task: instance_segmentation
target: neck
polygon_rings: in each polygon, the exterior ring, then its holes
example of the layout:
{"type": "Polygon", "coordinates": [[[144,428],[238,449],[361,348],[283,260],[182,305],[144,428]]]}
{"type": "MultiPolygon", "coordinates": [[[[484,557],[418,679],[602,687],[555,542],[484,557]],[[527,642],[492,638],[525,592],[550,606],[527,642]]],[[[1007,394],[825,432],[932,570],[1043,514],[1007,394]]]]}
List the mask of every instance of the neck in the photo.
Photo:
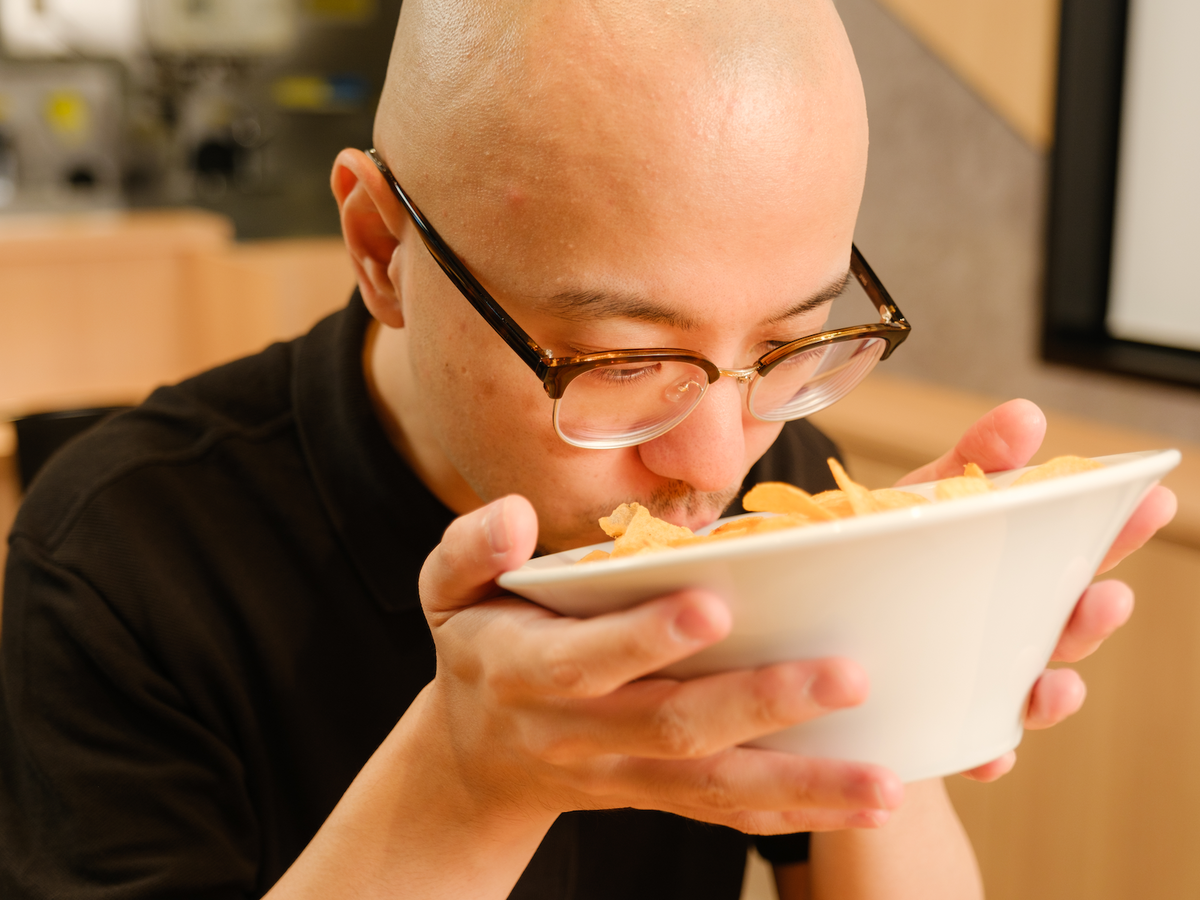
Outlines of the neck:
{"type": "Polygon", "coordinates": [[[406,332],[402,329],[390,329],[373,320],[368,329],[363,351],[363,365],[368,390],[375,412],[392,444],[427,488],[447,507],[456,514],[461,515],[483,506],[483,502],[445,455],[432,428],[427,411],[420,401],[411,369],[406,332]]]}

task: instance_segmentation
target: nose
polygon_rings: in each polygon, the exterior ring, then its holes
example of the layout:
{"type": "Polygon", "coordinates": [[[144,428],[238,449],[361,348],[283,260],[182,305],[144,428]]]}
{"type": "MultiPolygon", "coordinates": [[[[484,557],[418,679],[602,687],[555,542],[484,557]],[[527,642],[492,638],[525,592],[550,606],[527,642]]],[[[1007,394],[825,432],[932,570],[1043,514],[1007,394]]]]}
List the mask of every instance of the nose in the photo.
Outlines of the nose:
{"type": "Polygon", "coordinates": [[[742,478],[746,448],[744,428],[745,400],[736,378],[721,378],[710,386],[702,400],[687,418],[669,432],[638,447],[643,464],[654,473],[662,477],[685,482],[698,491],[709,492],[726,489],[742,478]]]}

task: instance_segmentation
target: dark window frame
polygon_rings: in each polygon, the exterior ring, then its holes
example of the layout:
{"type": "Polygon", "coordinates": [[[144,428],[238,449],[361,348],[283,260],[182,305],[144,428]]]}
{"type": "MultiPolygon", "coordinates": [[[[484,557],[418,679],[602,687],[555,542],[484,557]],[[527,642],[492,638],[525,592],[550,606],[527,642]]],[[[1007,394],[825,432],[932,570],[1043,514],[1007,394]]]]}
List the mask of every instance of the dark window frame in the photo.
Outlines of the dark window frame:
{"type": "Polygon", "coordinates": [[[1200,352],[1115,338],[1106,326],[1109,297],[1129,0],[1064,0],[1062,9],[1055,144],[1052,152],[1047,231],[1047,264],[1043,312],[1042,355],[1047,361],[1200,388],[1200,352]]]}

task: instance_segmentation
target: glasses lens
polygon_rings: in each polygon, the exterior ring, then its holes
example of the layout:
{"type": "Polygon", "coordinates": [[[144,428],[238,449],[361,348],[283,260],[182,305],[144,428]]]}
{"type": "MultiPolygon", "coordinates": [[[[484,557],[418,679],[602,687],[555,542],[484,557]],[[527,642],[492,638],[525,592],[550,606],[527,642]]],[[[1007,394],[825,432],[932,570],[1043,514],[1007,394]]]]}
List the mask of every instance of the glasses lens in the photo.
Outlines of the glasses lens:
{"type": "Polygon", "coordinates": [[[776,421],[802,418],[828,406],[837,401],[863,380],[879,360],[888,344],[882,338],[869,337],[828,344],[799,351],[778,364],[766,375],[754,380],[749,399],[751,413],[760,419],[776,421]]]}
{"type": "Polygon", "coordinates": [[[703,369],[690,363],[674,361],[647,361],[624,363],[590,370],[572,380],[555,406],[555,426],[561,437],[569,443],[579,446],[604,449],[629,446],[653,439],[668,430],[684,418],[700,400],[708,386],[708,377],[703,369]]]}

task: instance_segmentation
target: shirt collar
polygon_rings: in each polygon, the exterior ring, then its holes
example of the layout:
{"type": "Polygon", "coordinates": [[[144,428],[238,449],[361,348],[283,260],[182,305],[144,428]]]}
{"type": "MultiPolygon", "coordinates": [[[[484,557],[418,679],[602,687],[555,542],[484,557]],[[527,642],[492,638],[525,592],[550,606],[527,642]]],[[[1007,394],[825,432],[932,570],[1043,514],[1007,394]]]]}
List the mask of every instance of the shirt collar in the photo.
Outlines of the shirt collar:
{"type": "Polygon", "coordinates": [[[294,344],[293,399],[301,441],[308,465],[334,527],[367,586],[384,610],[393,611],[419,608],[417,583],[421,567],[454,516],[419,480],[388,439],[371,403],[363,369],[363,348],[370,315],[356,289],[349,306],[319,323],[312,331],[294,344]]]}

